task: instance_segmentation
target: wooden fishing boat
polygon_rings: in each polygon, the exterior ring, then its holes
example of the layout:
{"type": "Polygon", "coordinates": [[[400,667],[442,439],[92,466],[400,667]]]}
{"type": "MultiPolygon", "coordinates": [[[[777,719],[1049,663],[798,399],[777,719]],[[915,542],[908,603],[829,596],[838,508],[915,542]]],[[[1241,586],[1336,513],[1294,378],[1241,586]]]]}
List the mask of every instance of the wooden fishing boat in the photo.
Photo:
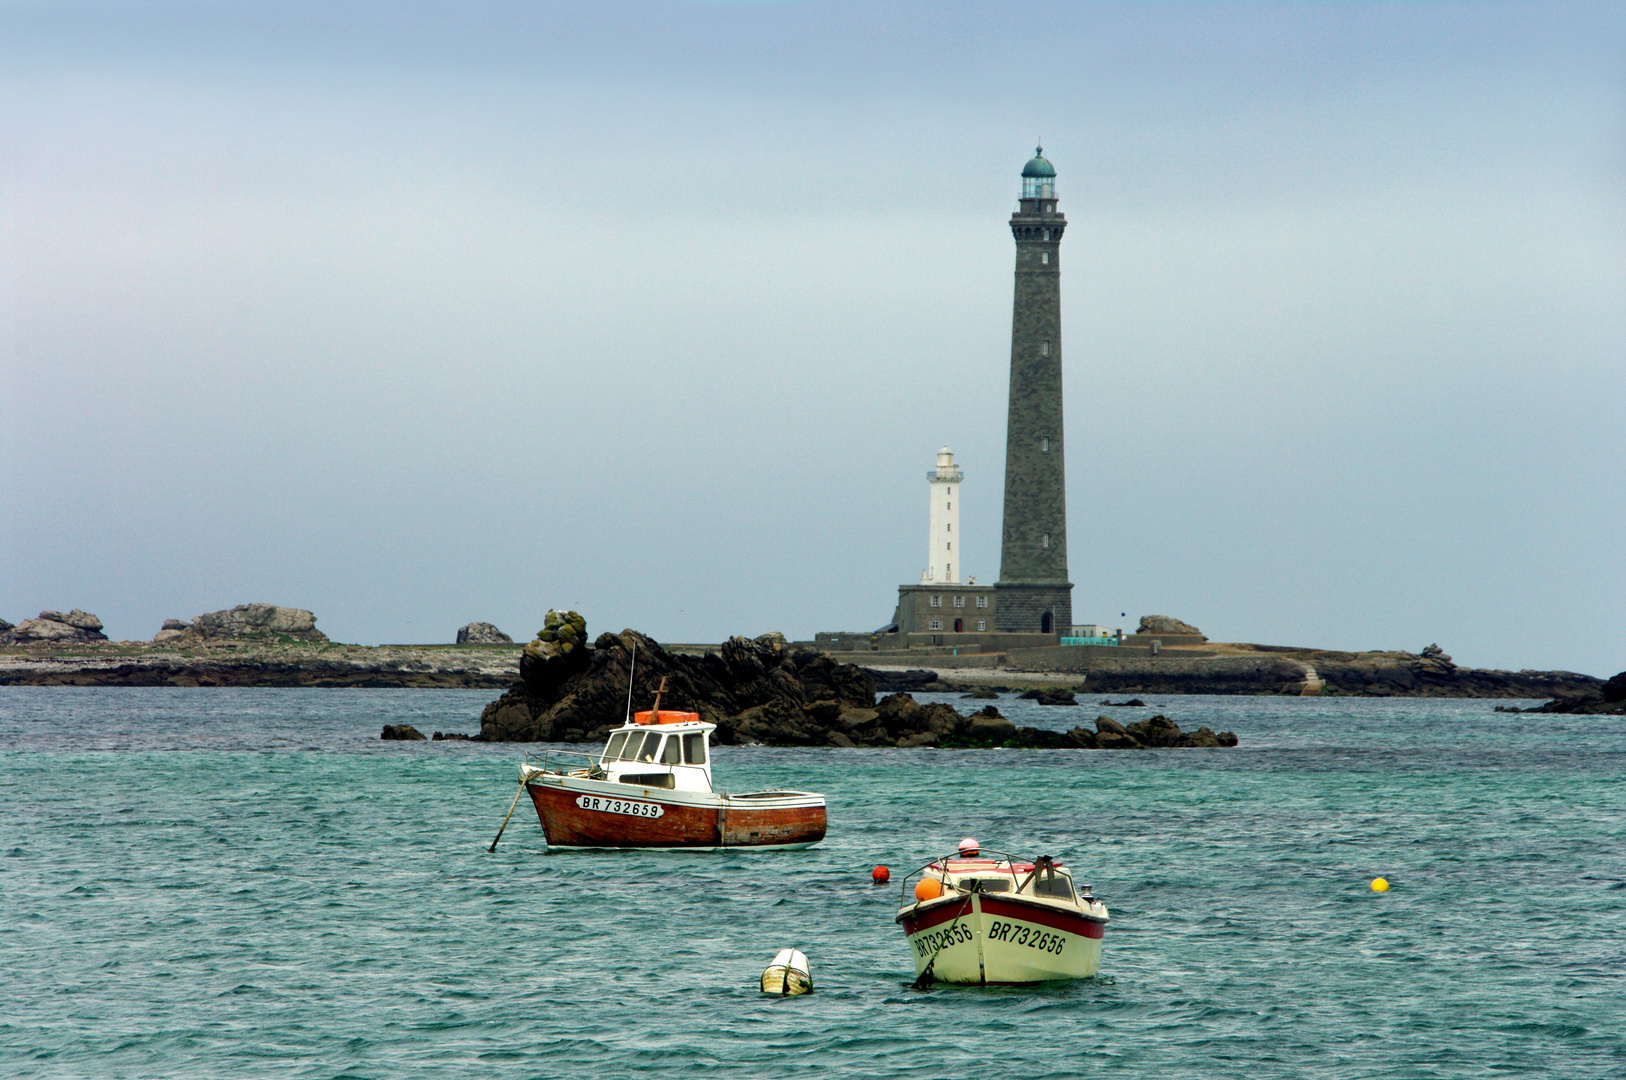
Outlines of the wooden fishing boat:
{"type": "Polygon", "coordinates": [[[709,739],[716,725],[702,721],[697,713],[660,710],[658,694],[653,709],[635,714],[611,733],[600,755],[552,752],[538,764],[522,764],[520,779],[535,805],[549,848],[805,848],[823,840],[827,822],[825,799],[821,793],[784,790],[731,794],[713,788],[709,739]]]}
{"type": "Polygon", "coordinates": [[[935,981],[978,984],[1018,984],[1089,977],[1098,971],[1108,911],[1087,885],[1076,885],[1064,865],[1047,856],[1025,861],[1003,853],[983,850],[968,838],[953,855],[940,858],[904,877],[904,899],[895,921],[904,929],[915,963],[918,986],[935,981]],[[920,874],[910,899],[908,881],[920,874]]]}

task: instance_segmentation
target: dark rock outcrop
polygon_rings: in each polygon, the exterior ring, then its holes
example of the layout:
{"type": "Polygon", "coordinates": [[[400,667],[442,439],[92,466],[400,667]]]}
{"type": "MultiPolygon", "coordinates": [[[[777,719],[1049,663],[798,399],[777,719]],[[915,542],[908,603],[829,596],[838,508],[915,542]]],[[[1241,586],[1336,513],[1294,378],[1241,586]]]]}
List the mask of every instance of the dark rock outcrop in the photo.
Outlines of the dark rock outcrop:
{"type": "Polygon", "coordinates": [[[1165,716],[1159,714],[1144,720],[1125,726],[1105,716],[1097,717],[1097,747],[1109,749],[1169,748],[1212,748],[1233,747],[1239,744],[1233,732],[1216,733],[1204,726],[1191,733],[1183,732],[1180,726],[1165,716]]]}
{"type": "Polygon", "coordinates": [[[1112,707],[1145,707],[1146,703],[1142,700],[1138,698],[1134,698],[1120,702],[1115,702],[1108,700],[1102,700],[1099,704],[1103,706],[1112,707]]]}
{"type": "Polygon", "coordinates": [[[491,623],[475,621],[459,628],[456,634],[456,644],[493,644],[512,643],[512,638],[491,623]]]}
{"type": "Polygon", "coordinates": [[[425,736],[413,726],[405,724],[383,726],[380,738],[387,741],[427,741],[425,736]]]}
{"type": "Polygon", "coordinates": [[[1074,693],[1064,688],[1056,687],[1048,687],[1037,689],[1032,689],[1018,695],[1020,699],[1034,700],[1038,705],[1057,706],[1069,706],[1078,704],[1074,693]]]}
{"type": "Polygon", "coordinates": [[[789,648],[778,635],[729,639],[717,654],[674,654],[646,636],[631,630],[598,636],[591,649],[561,647],[586,634],[584,623],[570,623],[575,633],[556,632],[557,642],[532,642],[521,658],[521,680],[482,712],[480,741],[599,742],[624,721],[635,647],[636,672],[631,681],[632,711],[650,709],[656,688],[665,682],[662,708],[693,712],[717,726],[714,738],[722,744],[757,743],[791,746],[941,748],[1009,747],[1068,748],[1235,745],[1235,735],[1216,735],[1206,728],[1189,735],[1162,715],[1140,723],[1133,732],[1103,716],[1095,733],[1078,726],[1066,733],[1017,726],[992,705],[964,717],[946,703],[922,704],[907,693],[892,693],[877,701],[873,683],[864,669],[835,662],[826,653],[789,648]]]}
{"type": "Polygon", "coordinates": [[[439,731],[435,731],[431,737],[431,741],[473,741],[473,737],[467,734],[451,732],[443,733],[439,731]]]}
{"type": "Polygon", "coordinates": [[[996,691],[988,687],[974,687],[966,693],[960,695],[962,699],[985,700],[997,700],[999,695],[996,691]]]}
{"type": "Polygon", "coordinates": [[[939,681],[939,676],[936,671],[925,669],[911,669],[903,671],[865,668],[865,670],[872,680],[879,693],[935,691],[942,688],[936,685],[939,681]]]}
{"type": "MultiPolygon", "coordinates": [[[[841,715],[854,710],[876,712],[873,682],[861,668],[835,662],[819,651],[790,649],[779,634],[728,640],[717,653],[694,655],[673,653],[636,631],[600,635],[590,648],[577,644],[585,639],[585,621],[574,613],[563,613],[555,623],[550,612],[550,624],[521,654],[521,680],[482,712],[480,739],[487,741],[597,741],[623,721],[628,701],[628,680],[636,645],[636,666],[631,699],[633,711],[650,709],[656,689],[666,680],[662,708],[695,712],[718,727],[715,737],[721,744],[750,741],[789,745],[831,745],[831,732],[847,733],[841,715]]],[[[850,719],[862,727],[862,716],[850,719]]]]}
{"type": "Polygon", "coordinates": [[[1556,698],[1538,707],[1522,710],[1526,712],[1595,715],[1626,715],[1626,671],[1613,676],[1590,693],[1568,695],[1556,698]]]}
{"type": "Polygon", "coordinates": [[[66,614],[52,610],[41,611],[35,619],[26,619],[14,626],[7,623],[0,630],[0,644],[68,643],[102,641],[107,640],[101,620],[97,616],[76,608],[66,614]]]}

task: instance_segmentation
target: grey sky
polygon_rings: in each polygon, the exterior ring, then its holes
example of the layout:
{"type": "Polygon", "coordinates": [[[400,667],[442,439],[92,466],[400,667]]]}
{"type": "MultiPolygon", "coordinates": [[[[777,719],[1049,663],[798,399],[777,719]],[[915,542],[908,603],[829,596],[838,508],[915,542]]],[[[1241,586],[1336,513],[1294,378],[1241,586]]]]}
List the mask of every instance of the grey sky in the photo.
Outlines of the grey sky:
{"type": "Polygon", "coordinates": [[[442,640],[473,618],[528,637],[549,605],[580,607],[594,632],[633,624],[669,641],[880,626],[926,557],[926,468],[946,441],[964,465],[966,568],[996,578],[1013,249],[1007,226],[1022,164],[1042,136],[1071,225],[1062,251],[1071,565],[1080,622],[1176,614],[1220,639],[1413,651],[1436,639],[1463,664],[1614,672],[1626,666],[1626,424],[1626,9],[1614,4],[630,5],[197,5],[0,5],[0,617],[77,606],[100,613],[113,636],[150,637],[162,619],[258,600],[308,607],[342,641],[442,640]]]}

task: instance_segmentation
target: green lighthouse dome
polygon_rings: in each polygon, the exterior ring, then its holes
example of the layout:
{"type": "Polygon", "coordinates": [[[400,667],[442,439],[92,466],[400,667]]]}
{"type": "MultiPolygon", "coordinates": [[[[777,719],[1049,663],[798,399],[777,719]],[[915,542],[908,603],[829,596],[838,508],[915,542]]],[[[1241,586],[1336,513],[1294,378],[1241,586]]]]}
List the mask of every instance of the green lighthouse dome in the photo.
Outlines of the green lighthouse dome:
{"type": "MultiPolygon", "coordinates": [[[[1056,171],[1049,161],[1043,157],[1042,146],[1036,148],[1035,156],[1027,162],[1022,171],[1022,199],[1054,199],[1056,171]]],[[[1044,203],[1036,208],[1045,212],[1052,212],[1056,209],[1054,203],[1044,203]]]]}
{"type": "Polygon", "coordinates": [[[1042,155],[1042,146],[1038,146],[1034,157],[1026,163],[1021,174],[1023,178],[1042,178],[1054,180],[1056,174],[1054,167],[1042,155]]]}

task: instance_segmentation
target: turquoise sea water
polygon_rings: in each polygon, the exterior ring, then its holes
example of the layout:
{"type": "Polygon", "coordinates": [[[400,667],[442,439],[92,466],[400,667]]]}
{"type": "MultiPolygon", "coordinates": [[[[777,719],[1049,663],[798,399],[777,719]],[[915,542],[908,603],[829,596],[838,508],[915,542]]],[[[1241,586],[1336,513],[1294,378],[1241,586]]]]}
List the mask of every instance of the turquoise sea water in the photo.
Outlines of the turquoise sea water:
{"type": "MultiPolygon", "coordinates": [[[[468,731],[491,691],[2,688],[0,712],[0,1075],[50,1077],[181,1077],[950,1076],[1327,1077],[1626,1076],[1626,719],[1496,715],[1492,702],[1187,697],[1147,699],[1183,725],[1236,730],[1240,749],[1138,752],[718,749],[717,779],[732,791],[789,785],[827,793],[830,837],[809,852],[547,853],[533,812],[523,803],[496,854],[485,851],[513,795],[523,746],[379,742],[382,723],[468,731]],[[893,921],[899,889],[869,884],[874,863],[908,871],[968,833],[993,846],[1062,856],[1112,907],[1101,978],[1056,987],[912,990],[909,952],[893,921]],[[763,999],[754,981],[776,951],[792,945],[810,954],[818,992],[801,999],[763,999]],[[1366,887],[1380,873],[1394,884],[1385,896],[1366,887]]],[[[1063,729],[1107,709],[1047,709],[1006,699],[999,706],[1017,722],[1063,729]]]]}

